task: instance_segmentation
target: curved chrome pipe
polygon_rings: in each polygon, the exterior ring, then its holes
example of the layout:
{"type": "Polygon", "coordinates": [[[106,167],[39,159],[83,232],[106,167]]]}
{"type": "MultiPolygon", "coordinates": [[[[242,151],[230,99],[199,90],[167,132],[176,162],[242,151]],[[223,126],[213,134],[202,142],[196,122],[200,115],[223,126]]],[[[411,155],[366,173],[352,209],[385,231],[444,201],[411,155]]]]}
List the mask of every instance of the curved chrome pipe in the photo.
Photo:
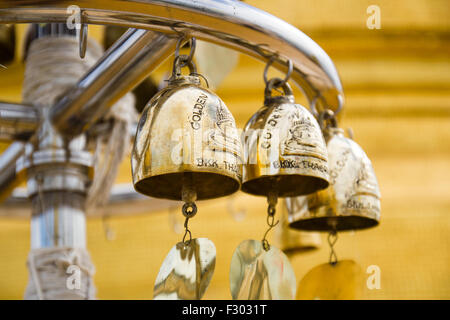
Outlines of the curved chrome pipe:
{"type": "MultiPolygon", "coordinates": [[[[195,37],[229,47],[266,61],[275,55],[274,67],[283,71],[287,70],[287,59],[291,59],[294,65],[293,79],[304,91],[310,102],[317,98],[316,108],[328,107],[335,111],[343,102],[342,86],[337,72],[330,58],[313,40],[291,25],[263,11],[241,2],[233,0],[200,0],[196,1],[186,0],[82,0],[75,3],[82,9],[82,23],[119,25],[161,31],[167,33],[185,33],[195,37]]],[[[64,0],[44,1],[32,1],[2,0],[0,4],[0,23],[18,23],[65,22],[71,13],[66,9],[75,2],[64,0]]]]}
{"type": "Polygon", "coordinates": [[[154,69],[174,51],[178,38],[168,37],[161,33],[138,29],[130,29],[122,35],[113,45],[62,99],[55,104],[50,111],[50,119],[57,129],[66,136],[76,136],[106,114],[109,108],[119,99],[139,83],[154,69]]]}
{"type": "Polygon", "coordinates": [[[15,168],[17,159],[25,152],[25,144],[21,142],[13,142],[0,156],[0,203],[8,197],[16,186],[18,186],[22,181],[17,176],[15,168]]]}
{"type": "Polygon", "coordinates": [[[34,107],[30,106],[6,102],[0,102],[0,140],[9,141],[15,140],[26,141],[34,134],[40,122],[40,117],[37,111],[34,107]]]}

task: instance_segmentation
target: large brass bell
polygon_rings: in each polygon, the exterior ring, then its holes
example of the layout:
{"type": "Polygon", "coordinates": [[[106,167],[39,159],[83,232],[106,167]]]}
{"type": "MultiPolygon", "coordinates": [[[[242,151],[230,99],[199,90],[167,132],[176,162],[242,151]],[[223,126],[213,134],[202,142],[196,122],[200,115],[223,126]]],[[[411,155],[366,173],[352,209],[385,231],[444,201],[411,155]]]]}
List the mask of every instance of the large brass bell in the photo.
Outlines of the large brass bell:
{"type": "Polygon", "coordinates": [[[337,231],[363,229],[378,225],[380,218],[380,193],[377,180],[371,162],[361,147],[351,139],[345,137],[342,129],[338,128],[333,113],[327,112],[330,123],[323,131],[327,142],[330,170],[330,187],[326,189],[307,196],[286,199],[288,209],[290,225],[293,228],[304,230],[331,231],[337,231]]]}
{"type": "Polygon", "coordinates": [[[279,197],[290,197],[312,193],[328,186],[329,175],[328,170],[328,157],[325,142],[318,123],[312,114],[304,107],[295,103],[292,91],[288,83],[278,78],[273,78],[266,84],[264,106],[249,120],[245,127],[244,148],[246,162],[243,168],[243,178],[242,191],[256,195],[267,195],[275,191],[279,197]],[[284,90],[284,95],[278,96],[272,96],[272,91],[280,87],[284,90]]]}
{"type": "Polygon", "coordinates": [[[174,61],[173,73],[168,82],[168,86],[156,94],[150,101],[144,110],[138,125],[132,156],[132,167],[134,188],[139,192],[153,197],[179,200],[183,199],[182,192],[187,183],[194,187],[197,200],[214,198],[231,194],[239,189],[242,176],[242,148],[236,127],[235,120],[225,104],[215,93],[201,86],[200,78],[191,59],[186,56],[177,56],[174,61]],[[183,66],[189,66],[190,74],[186,76],[180,73],[183,66]]]}

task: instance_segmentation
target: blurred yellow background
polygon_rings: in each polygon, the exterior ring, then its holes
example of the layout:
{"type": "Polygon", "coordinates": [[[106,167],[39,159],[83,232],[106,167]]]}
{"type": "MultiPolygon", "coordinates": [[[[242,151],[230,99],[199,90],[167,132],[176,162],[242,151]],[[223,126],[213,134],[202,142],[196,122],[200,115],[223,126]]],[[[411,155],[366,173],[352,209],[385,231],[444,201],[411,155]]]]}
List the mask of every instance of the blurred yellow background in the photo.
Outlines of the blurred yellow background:
{"type": "MultiPolygon", "coordinates": [[[[340,234],[336,247],[338,259],[354,259],[365,271],[369,265],[379,265],[381,272],[381,290],[364,290],[363,299],[450,299],[450,37],[450,4],[445,0],[384,1],[334,0],[301,1],[287,0],[250,0],[246,2],[269,12],[296,26],[312,38],[330,55],[338,70],[343,83],[346,101],[341,127],[354,129],[355,138],[372,160],[382,192],[382,223],[374,229],[340,234]],[[381,29],[368,30],[366,8],[374,3],[381,8],[381,29]]],[[[184,222],[179,207],[175,202],[171,210],[143,212],[132,216],[122,215],[109,218],[108,223],[116,235],[113,241],[106,240],[102,220],[94,217],[88,221],[88,248],[96,268],[95,281],[99,299],[151,299],[155,279],[164,258],[172,246],[183,238],[176,228],[184,222]]],[[[198,203],[199,213],[189,224],[194,237],[207,237],[215,243],[217,250],[216,271],[203,299],[230,299],[228,272],[233,251],[243,239],[261,239],[266,227],[266,199],[239,193],[230,197],[198,203]],[[243,214],[243,220],[234,218],[237,212],[243,214]]],[[[22,299],[28,278],[25,262],[30,246],[29,221],[23,218],[0,217],[0,299],[22,299]]],[[[225,80],[217,92],[226,103],[241,128],[262,103],[264,86],[262,78],[264,64],[245,56],[240,56],[238,66],[225,80]]],[[[17,61],[0,74],[0,100],[20,102],[23,65],[17,61]]],[[[298,281],[314,266],[328,261],[329,250],[324,234],[321,249],[295,256],[291,259],[298,281]]],[[[124,182],[132,180],[128,158],[122,165],[117,181],[124,182]]],[[[170,66],[166,62],[155,74],[158,82],[170,66]]],[[[101,38],[102,28],[94,27],[90,29],[90,36],[101,38]]],[[[295,90],[297,102],[304,102],[300,90],[295,90]]],[[[26,26],[21,26],[17,32],[22,32],[26,26]]]]}

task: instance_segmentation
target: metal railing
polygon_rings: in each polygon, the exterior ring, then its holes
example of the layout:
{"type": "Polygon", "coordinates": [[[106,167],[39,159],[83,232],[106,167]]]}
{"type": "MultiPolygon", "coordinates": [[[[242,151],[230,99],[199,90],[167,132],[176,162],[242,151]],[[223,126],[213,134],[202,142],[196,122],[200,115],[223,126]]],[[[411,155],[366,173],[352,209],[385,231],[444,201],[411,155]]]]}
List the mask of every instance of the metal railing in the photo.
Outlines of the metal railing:
{"type": "MultiPolygon", "coordinates": [[[[233,0],[162,0],[158,1],[146,0],[84,0],[75,2],[80,7],[79,22],[85,24],[117,25],[132,28],[122,36],[68,93],[51,108],[50,117],[55,127],[63,134],[73,136],[87,129],[98,119],[104,115],[112,105],[153,71],[159,64],[173,53],[177,39],[181,36],[194,37],[228,47],[247,54],[265,62],[273,59],[273,67],[285,72],[288,68],[288,59],[293,62],[293,72],[291,78],[302,90],[310,102],[317,109],[341,109],[343,102],[342,85],[334,65],[328,55],[311,39],[298,29],[276,17],[242,2],[233,0]]],[[[66,9],[75,3],[71,1],[30,1],[4,0],[0,3],[0,23],[64,23],[74,14],[66,9]]],[[[14,123],[10,122],[12,118],[2,117],[1,109],[7,110],[8,104],[3,102],[0,106],[0,129],[12,129],[2,138],[20,139],[25,142],[39,125],[39,115],[35,113],[21,113],[19,109],[27,106],[21,106],[14,115],[14,123]],[[16,136],[23,128],[25,135],[16,136]]],[[[15,170],[8,153],[0,155],[0,199],[5,198],[5,192],[10,192],[12,184],[17,184],[15,170]]],[[[20,156],[21,149],[14,146],[15,157],[20,156]]]]}

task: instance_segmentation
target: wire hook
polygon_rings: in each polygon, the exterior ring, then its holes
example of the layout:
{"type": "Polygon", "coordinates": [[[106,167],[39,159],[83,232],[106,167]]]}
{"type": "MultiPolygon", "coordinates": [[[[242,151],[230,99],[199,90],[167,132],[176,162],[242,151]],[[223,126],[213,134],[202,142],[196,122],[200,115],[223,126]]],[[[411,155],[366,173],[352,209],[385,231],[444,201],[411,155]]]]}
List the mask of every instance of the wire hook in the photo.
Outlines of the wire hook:
{"type": "MultiPolygon", "coordinates": [[[[293,71],[293,64],[291,59],[288,59],[288,70],[285,77],[280,83],[278,87],[282,87],[289,79],[293,71]]],[[[268,85],[269,81],[267,77],[268,70],[269,68],[273,63],[276,57],[277,56],[272,56],[268,62],[267,63],[264,70],[263,77],[266,86],[268,85]]]]}
{"type": "Polygon", "coordinates": [[[176,58],[180,57],[182,62],[179,67],[184,67],[190,64],[191,63],[195,52],[196,46],[196,39],[195,37],[191,37],[188,41],[190,42],[190,50],[189,55],[180,55],[180,50],[182,46],[182,42],[186,39],[186,36],[183,36],[178,39],[176,46],[175,54],[175,58],[176,58]]]}
{"type": "Polygon", "coordinates": [[[88,30],[88,24],[84,23],[82,23],[79,32],[79,55],[82,60],[85,56],[87,48],[88,30]]]}
{"type": "Polygon", "coordinates": [[[334,249],[334,245],[336,244],[338,237],[336,230],[334,230],[330,232],[328,236],[328,243],[330,247],[331,251],[330,252],[329,263],[333,266],[337,264],[338,260],[336,253],[334,249]]]}
{"type": "Polygon", "coordinates": [[[275,206],[271,204],[268,207],[267,224],[269,227],[264,234],[262,241],[262,245],[264,250],[266,251],[270,250],[270,245],[267,239],[266,238],[270,230],[280,223],[278,219],[275,223],[274,216],[276,211],[275,206]]]}
{"type": "Polygon", "coordinates": [[[338,126],[337,120],[335,114],[332,110],[328,109],[326,109],[319,114],[318,121],[319,125],[323,131],[326,128],[325,121],[330,121],[331,127],[335,128],[339,127],[338,126]]]}
{"type": "Polygon", "coordinates": [[[183,237],[182,241],[185,245],[189,245],[192,239],[192,235],[190,229],[189,231],[188,225],[189,217],[186,217],[184,225],[185,229],[185,233],[183,237]],[[189,235],[189,239],[187,242],[185,239],[188,233],[189,235]]]}

